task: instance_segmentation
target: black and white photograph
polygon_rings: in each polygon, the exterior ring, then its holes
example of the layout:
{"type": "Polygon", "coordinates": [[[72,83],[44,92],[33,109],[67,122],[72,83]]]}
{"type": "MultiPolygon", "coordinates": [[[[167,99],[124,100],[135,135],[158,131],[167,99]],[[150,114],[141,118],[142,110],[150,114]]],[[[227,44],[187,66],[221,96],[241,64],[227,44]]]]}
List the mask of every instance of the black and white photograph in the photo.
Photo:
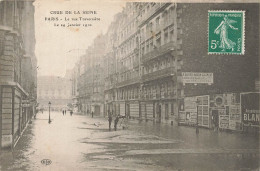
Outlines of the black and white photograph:
{"type": "Polygon", "coordinates": [[[260,115],[260,41],[260,0],[138,0],[0,0],[0,171],[260,171],[260,161],[259,121],[260,115]]]}

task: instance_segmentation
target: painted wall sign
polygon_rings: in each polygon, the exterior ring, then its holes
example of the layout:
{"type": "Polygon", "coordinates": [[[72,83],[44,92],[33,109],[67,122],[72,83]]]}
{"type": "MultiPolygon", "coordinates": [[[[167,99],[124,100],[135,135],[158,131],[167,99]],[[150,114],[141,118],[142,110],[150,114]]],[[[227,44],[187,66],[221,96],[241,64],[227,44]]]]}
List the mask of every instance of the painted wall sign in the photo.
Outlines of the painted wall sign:
{"type": "Polygon", "coordinates": [[[213,73],[209,73],[197,72],[182,72],[182,80],[183,84],[190,84],[188,83],[195,84],[213,84],[213,73]]]}

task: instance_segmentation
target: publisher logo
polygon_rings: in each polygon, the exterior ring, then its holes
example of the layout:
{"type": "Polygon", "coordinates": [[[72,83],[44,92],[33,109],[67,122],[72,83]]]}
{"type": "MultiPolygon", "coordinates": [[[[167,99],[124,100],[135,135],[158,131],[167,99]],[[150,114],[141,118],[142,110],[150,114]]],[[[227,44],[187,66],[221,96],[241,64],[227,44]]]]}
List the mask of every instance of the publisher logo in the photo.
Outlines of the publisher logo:
{"type": "Polygon", "coordinates": [[[45,159],[41,160],[41,162],[43,165],[47,165],[46,166],[51,164],[52,162],[52,161],[48,159],[45,159]]]}

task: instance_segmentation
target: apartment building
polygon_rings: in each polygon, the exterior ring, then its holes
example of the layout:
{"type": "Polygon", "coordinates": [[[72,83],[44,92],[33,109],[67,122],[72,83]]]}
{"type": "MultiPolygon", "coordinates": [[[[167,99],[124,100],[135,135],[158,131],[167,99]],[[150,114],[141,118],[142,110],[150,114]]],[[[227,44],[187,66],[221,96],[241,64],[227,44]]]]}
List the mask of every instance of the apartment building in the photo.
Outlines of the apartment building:
{"type": "Polygon", "coordinates": [[[27,123],[35,113],[37,94],[37,76],[37,62],[34,51],[35,47],[34,20],[34,10],[33,1],[22,1],[14,0],[12,1],[1,1],[0,4],[0,147],[12,147],[18,140],[27,123]]]}

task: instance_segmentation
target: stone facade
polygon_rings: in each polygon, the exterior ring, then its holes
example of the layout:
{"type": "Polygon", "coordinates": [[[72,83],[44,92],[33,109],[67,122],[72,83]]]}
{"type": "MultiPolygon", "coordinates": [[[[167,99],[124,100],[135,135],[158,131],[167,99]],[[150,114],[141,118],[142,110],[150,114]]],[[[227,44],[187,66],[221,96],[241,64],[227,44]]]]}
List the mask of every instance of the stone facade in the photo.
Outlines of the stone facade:
{"type": "Polygon", "coordinates": [[[37,72],[36,68],[37,62],[34,52],[35,41],[34,32],[34,10],[33,1],[20,1],[14,0],[12,1],[1,1],[0,4],[0,90],[0,147],[12,147],[16,143],[25,127],[28,122],[35,113],[36,99],[37,98],[36,91],[36,76],[37,72]]]}

